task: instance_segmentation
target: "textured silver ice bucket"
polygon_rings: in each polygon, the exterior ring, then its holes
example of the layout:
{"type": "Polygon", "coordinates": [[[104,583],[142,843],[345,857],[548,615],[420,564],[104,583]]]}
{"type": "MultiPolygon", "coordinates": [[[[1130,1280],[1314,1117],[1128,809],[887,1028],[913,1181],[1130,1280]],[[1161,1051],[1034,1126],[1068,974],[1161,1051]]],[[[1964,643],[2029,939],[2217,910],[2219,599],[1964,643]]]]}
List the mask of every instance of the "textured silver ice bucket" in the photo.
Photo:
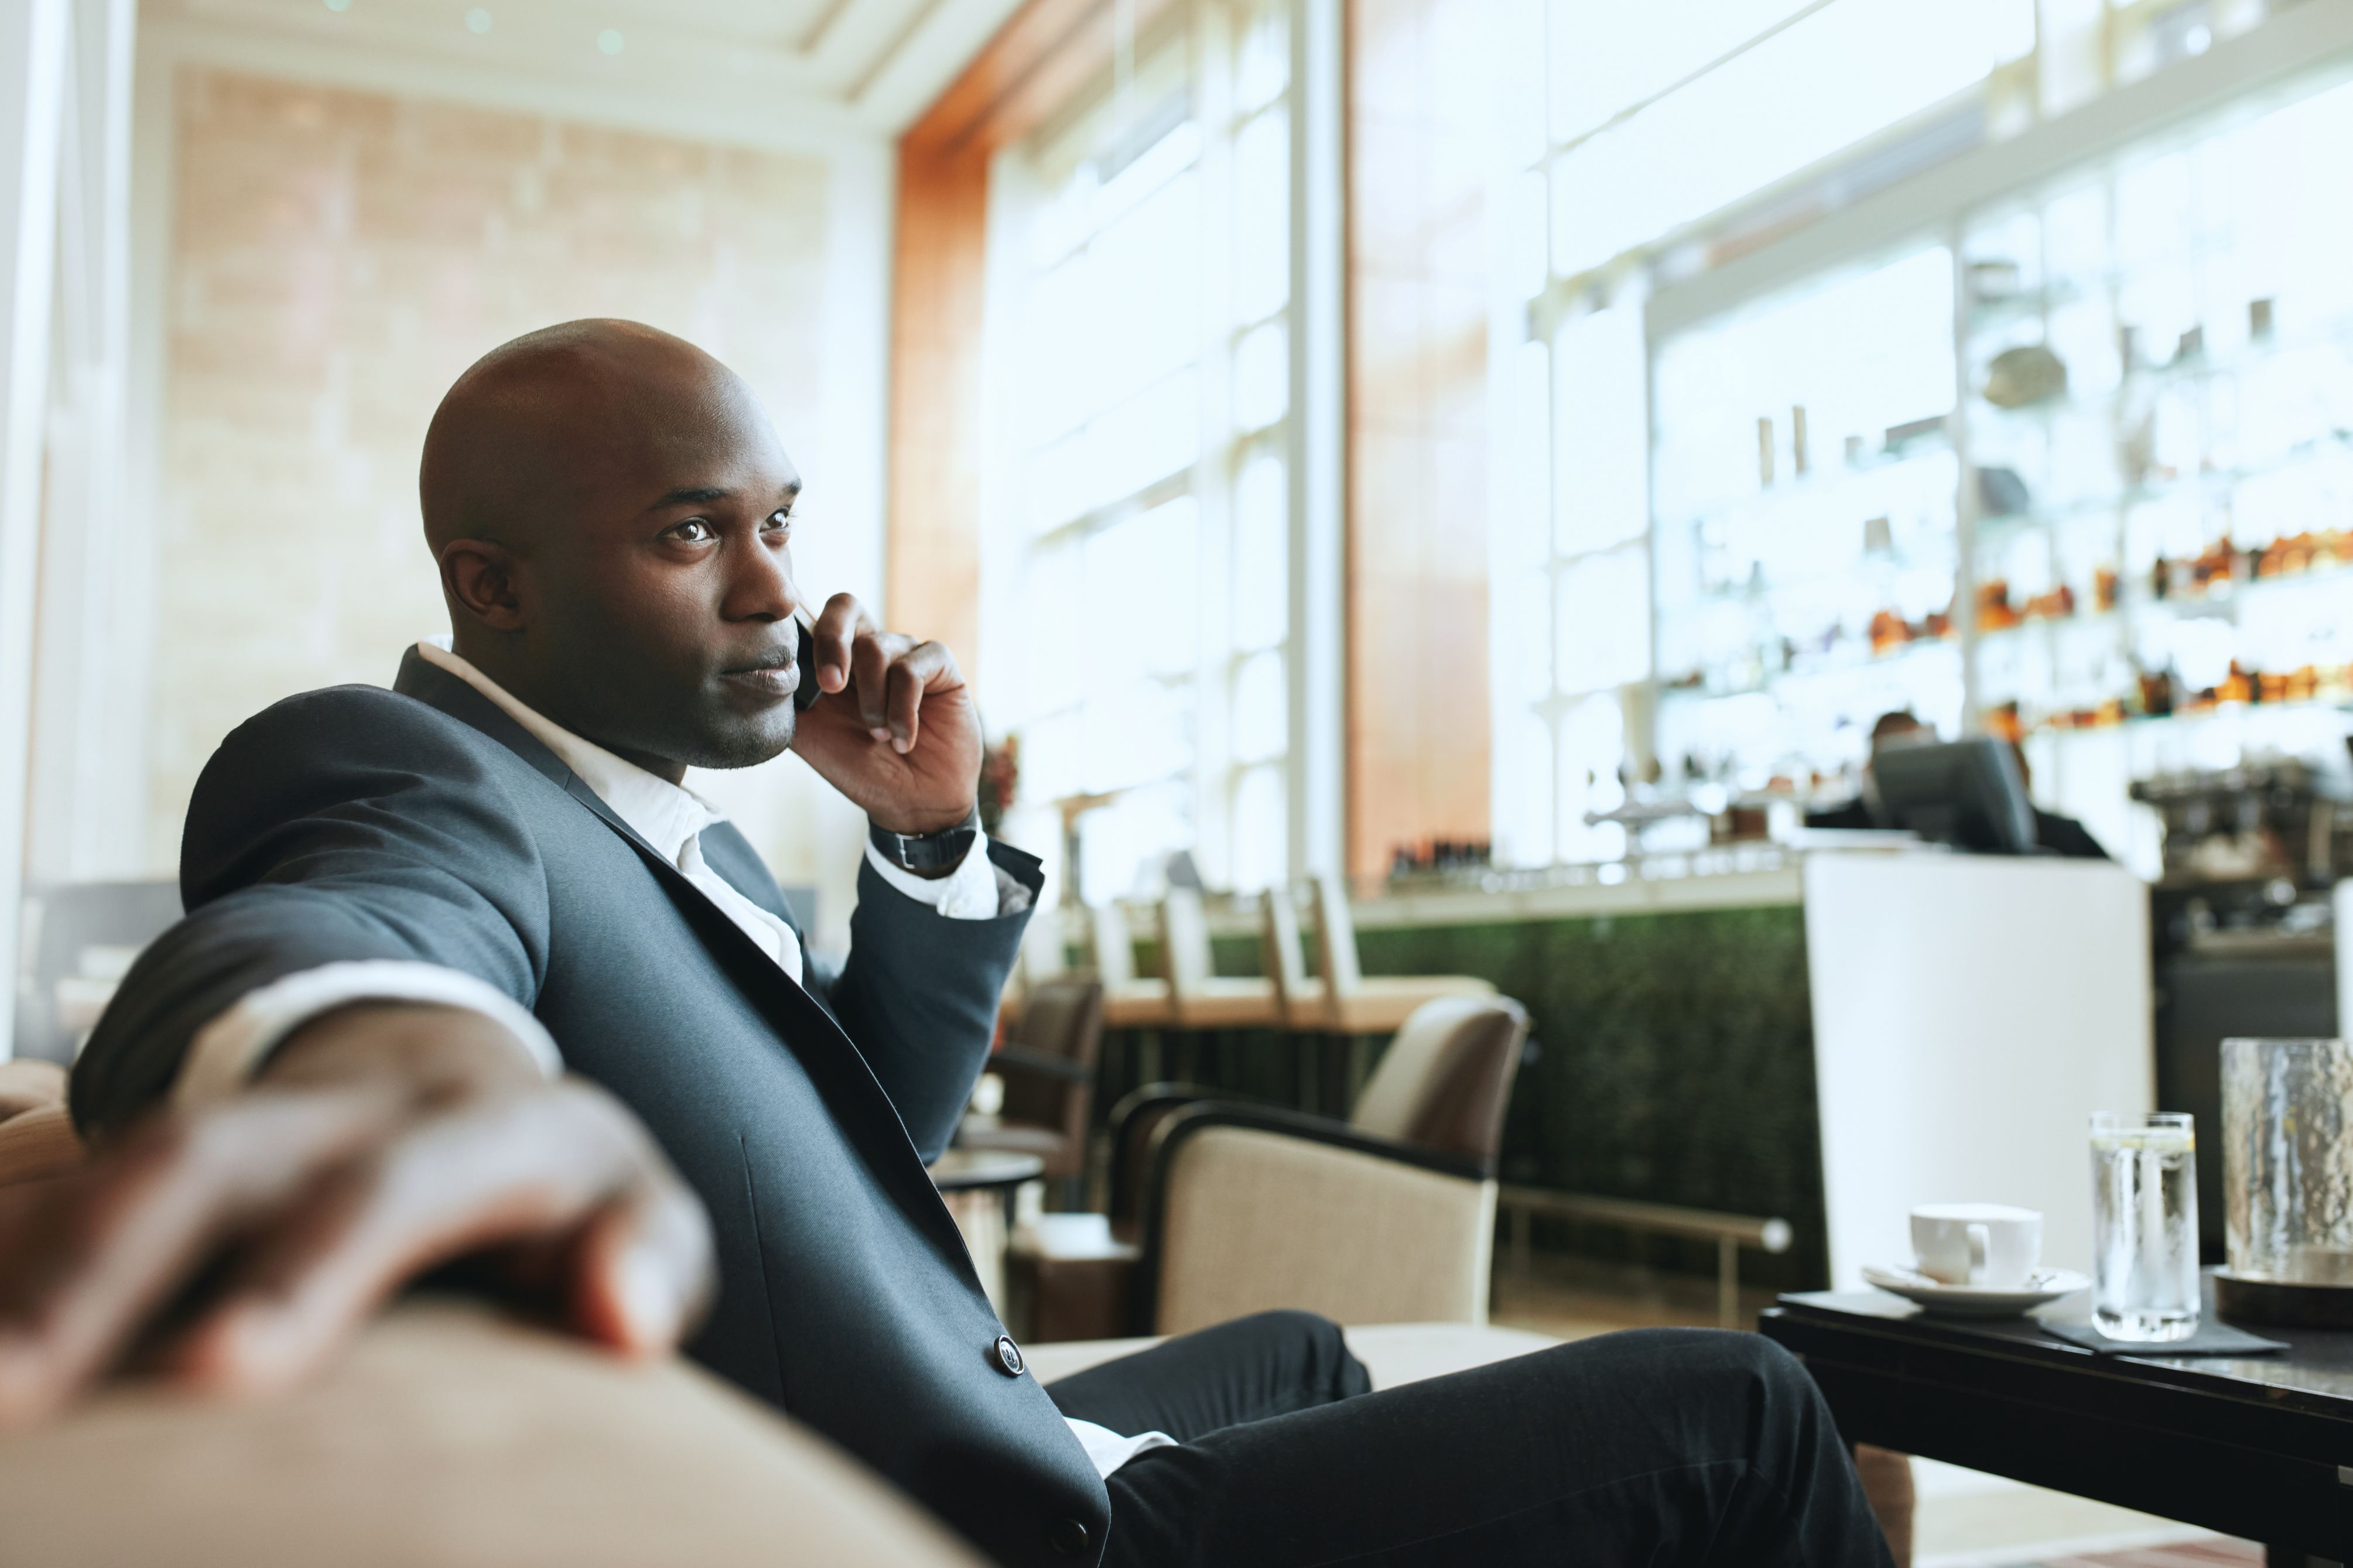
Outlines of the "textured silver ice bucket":
{"type": "Polygon", "coordinates": [[[2353,1046],[2337,1039],[2278,1040],[2232,1038],[2221,1046],[2222,1132],[2228,1272],[2234,1279],[2283,1285],[2353,1288],[2353,1046]]]}

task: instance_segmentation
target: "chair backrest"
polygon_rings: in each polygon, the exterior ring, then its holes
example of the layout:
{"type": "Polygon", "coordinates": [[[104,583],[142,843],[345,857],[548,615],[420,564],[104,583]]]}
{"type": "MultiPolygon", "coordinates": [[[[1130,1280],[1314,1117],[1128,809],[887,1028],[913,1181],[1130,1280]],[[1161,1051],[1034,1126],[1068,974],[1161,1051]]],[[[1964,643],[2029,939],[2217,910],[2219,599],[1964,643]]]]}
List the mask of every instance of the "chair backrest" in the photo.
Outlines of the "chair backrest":
{"type": "Polygon", "coordinates": [[[1318,957],[1326,994],[1335,997],[1350,994],[1360,989],[1361,977],[1355,929],[1345,889],[1336,874],[1322,873],[1313,879],[1317,930],[1318,957]]]}
{"type": "Polygon", "coordinates": [[[1025,931],[1018,956],[1018,971],[1025,991],[1066,975],[1069,970],[1060,909],[1038,910],[1025,931]]]}
{"type": "Polygon", "coordinates": [[[1213,1125],[1185,1138],[1172,1152],[1158,1224],[1156,1268],[1136,1328],[1147,1333],[1181,1333],[1267,1309],[1303,1309],[1351,1325],[1389,1322],[1486,1321],[1497,1184],[1434,1171],[1278,1132],[1213,1125]]]}
{"type": "Polygon", "coordinates": [[[1278,886],[1270,888],[1261,894],[1262,963],[1265,972],[1274,979],[1280,997],[1288,1007],[1309,1001],[1314,997],[1303,959],[1297,910],[1287,889],[1278,886]]]}
{"type": "Polygon", "coordinates": [[[1052,1128],[1082,1141],[1090,1125],[1102,1036],[1103,988],[1100,982],[1071,976],[1039,981],[1029,989],[1018,1017],[1008,1030],[1010,1042],[1039,1054],[1060,1058],[1089,1070],[1084,1078],[1063,1081],[1031,1073],[1004,1072],[1006,1097],[1000,1114],[1006,1121],[1052,1128]]]}
{"type": "Polygon", "coordinates": [[[1090,909],[1095,966],[1098,976],[1105,986],[1129,985],[1136,979],[1133,939],[1124,909],[1115,901],[1107,901],[1090,909]]]}
{"type": "Polygon", "coordinates": [[[1348,1121],[1356,1131],[1493,1163],[1497,1156],[1505,1110],[1528,1029],[1527,1015],[1518,1003],[1501,995],[1433,998],[1415,1010],[1398,1032],[1356,1100],[1348,1121]]]}
{"type": "Polygon", "coordinates": [[[153,881],[57,884],[31,890],[26,899],[25,970],[18,978],[14,1049],[17,1055],[63,1063],[69,1061],[134,956],[182,917],[182,900],[176,881],[153,881]]]}
{"type": "Polygon", "coordinates": [[[1172,997],[1201,993],[1214,972],[1207,921],[1199,893],[1192,889],[1170,888],[1162,905],[1162,963],[1172,997]]]}

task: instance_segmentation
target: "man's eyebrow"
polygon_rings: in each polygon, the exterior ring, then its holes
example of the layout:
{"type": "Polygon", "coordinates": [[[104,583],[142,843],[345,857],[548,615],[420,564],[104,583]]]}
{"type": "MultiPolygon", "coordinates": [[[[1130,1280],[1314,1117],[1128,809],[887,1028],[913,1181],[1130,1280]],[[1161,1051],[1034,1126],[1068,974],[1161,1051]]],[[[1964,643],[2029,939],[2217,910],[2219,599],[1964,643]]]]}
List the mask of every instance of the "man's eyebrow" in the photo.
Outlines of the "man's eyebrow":
{"type": "Polygon", "coordinates": [[[649,510],[657,510],[681,504],[702,504],[725,499],[733,492],[723,488],[716,487],[681,487],[669,491],[656,501],[649,510]]]}
{"type": "MultiPolygon", "coordinates": [[[[736,492],[723,487],[678,487],[663,495],[648,508],[648,511],[658,511],[681,504],[703,504],[730,499],[736,492]]],[[[778,494],[780,504],[789,505],[803,489],[802,482],[797,479],[782,487],[778,494]]]]}

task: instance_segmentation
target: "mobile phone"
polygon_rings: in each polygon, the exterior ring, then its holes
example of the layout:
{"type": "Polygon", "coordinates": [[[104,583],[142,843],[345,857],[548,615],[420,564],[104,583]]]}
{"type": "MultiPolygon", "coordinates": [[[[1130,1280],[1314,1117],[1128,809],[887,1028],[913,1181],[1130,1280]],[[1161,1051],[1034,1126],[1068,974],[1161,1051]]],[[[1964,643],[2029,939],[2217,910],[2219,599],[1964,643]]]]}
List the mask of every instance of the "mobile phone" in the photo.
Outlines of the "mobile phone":
{"type": "Polygon", "coordinates": [[[809,627],[796,616],[795,623],[797,634],[797,663],[799,679],[793,699],[797,711],[806,711],[814,705],[821,694],[818,684],[813,637],[809,627]]]}

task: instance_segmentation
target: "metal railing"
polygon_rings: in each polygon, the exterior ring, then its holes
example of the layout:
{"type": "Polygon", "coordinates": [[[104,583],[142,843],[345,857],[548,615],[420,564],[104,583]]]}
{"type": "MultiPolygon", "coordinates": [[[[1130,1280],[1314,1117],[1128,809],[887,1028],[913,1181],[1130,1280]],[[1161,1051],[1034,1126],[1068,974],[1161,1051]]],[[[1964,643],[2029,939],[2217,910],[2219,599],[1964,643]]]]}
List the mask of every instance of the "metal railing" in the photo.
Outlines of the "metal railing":
{"type": "Polygon", "coordinates": [[[1535,1215],[1615,1226],[1640,1234],[1675,1236],[1715,1242],[1718,1255],[1718,1320],[1723,1328],[1738,1327],[1738,1250],[1744,1245],[1772,1255],[1788,1251],[1794,1237],[1789,1224],[1781,1218],[1748,1216],[1507,1184],[1499,1190],[1499,1205],[1510,1217],[1510,1263],[1515,1279],[1525,1279],[1530,1269],[1530,1221],[1535,1215]]]}

